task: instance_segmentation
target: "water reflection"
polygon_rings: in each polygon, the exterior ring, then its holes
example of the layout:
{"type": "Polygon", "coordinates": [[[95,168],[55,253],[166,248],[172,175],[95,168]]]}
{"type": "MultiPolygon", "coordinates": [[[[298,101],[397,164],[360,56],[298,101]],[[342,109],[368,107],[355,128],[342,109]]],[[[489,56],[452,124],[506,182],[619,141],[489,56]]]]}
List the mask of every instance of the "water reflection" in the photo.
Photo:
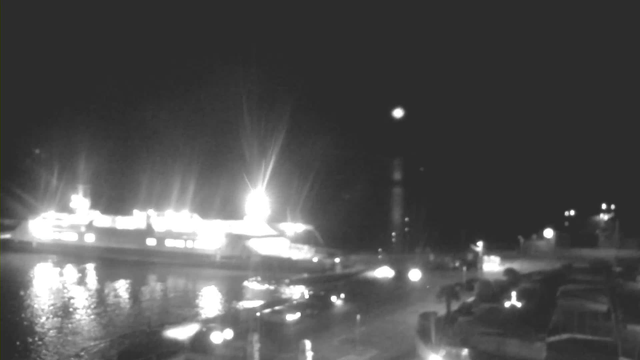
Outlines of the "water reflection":
{"type": "Polygon", "coordinates": [[[105,299],[109,307],[113,310],[117,310],[121,312],[125,312],[129,310],[130,304],[130,280],[120,279],[113,282],[105,282],[104,289],[105,299]]]}
{"type": "Polygon", "coordinates": [[[245,275],[228,271],[215,271],[200,269],[105,262],[87,262],[75,259],[32,254],[2,254],[3,284],[14,283],[19,287],[3,286],[3,328],[15,329],[13,337],[21,342],[4,348],[3,353],[13,354],[7,358],[53,359],[70,358],[87,346],[149,326],[154,327],[180,322],[213,317],[225,312],[225,303],[242,300],[242,282],[247,279],[245,275]]]}
{"type": "Polygon", "coordinates": [[[197,304],[199,309],[200,317],[203,318],[208,318],[213,317],[221,313],[223,308],[223,300],[222,295],[219,290],[215,285],[211,285],[205,287],[200,290],[198,297],[197,304]]]}
{"type": "Polygon", "coordinates": [[[95,264],[91,263],[85,265],[85,281],[86,287],[90,290],[95,291],[98,287],[98,279],[97,274],[95,268],[95,264]]]}

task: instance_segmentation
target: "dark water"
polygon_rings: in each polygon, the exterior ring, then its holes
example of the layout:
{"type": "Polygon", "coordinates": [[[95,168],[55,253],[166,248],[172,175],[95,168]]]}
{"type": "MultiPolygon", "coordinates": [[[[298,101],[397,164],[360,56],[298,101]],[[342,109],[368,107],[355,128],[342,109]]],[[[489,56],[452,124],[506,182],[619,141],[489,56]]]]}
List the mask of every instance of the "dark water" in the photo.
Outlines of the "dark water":
{"type": "Polygon", "coordinates": [[[47,255],[4,252],[0,255],[0,297],[1,353],[2,359],[64,359],[91,345],[147,326],[154,327],[219,314],[243,296],[242,282],[252,276],[245,272],[144,264],[135,264],[47,255]]]}

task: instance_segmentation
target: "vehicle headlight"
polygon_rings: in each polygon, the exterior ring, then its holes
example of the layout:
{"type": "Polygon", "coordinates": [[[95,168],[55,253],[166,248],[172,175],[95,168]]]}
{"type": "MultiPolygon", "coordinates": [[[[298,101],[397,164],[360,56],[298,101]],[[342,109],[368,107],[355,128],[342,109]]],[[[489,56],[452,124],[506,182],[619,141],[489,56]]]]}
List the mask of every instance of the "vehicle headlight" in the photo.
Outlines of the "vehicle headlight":
{"type": "Polygon", "coordinates": [[[196,323],[189,324],[183,325],[165,330],[162,334],[166,337],[178,340],[186,340],[193,336],[197,332],[201,329],[201,324],[196,323]]]}
{"type": "Polygon", "coordinates": [[[232,329],[228,328],[226,328],[222,333],[223,336],[225,340],[231,340],[234,336],[234,332],[232,329]]]}
{"type": "Polygon", "coordinates": [[[216,330],[212,332],[209,337],[212,343],[217,344],[221,344],[224,340],[225,338],[223,332],[216,330]]]}
{"type": "Polygon", "coordinates": [[[422,273],[420,269],[414,268],[415,269],[411,269],[408,273],[408,277],[411,281],[415,282],[419,281],[422,277],[422,273]]]}
{"type": "Polygon", "coordinates": [[[299,312],[295,312],[297,313],[290,313],[285,315],[285,320],[291,322],[297,320],[301,317],[301,313],[299,312]]]}
{"type": "Polygon", "coordinates": [[[374,275],[378,278],[393,278],[395,275],[395,271],[388,266],[382,266],[375,270],[374,275]]]}

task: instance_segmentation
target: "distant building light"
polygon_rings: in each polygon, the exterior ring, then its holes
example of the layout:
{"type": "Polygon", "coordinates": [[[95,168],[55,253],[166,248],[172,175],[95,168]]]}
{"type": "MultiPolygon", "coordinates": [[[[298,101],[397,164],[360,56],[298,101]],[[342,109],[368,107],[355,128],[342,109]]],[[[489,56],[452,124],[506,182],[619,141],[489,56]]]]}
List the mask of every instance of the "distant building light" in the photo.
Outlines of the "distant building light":
{"type": "Polygon", "coordinates": [[[565,211],[564,214],[565,216],[569,216],[569,211],[565,211]]]}
{"type": "Polygon", "coordinates": [[[569,211],[569,215],[571,216],[575,216],[576,213],[575,210],[574,211],[573,209],[569,211]]]}
{"type": "Polygon", "coordinates": [[[156,246],[157,244],[157,239],[155,238],[147,238],[146,241],[146,245],[149,246],[156,246]]]}
{"type": "Polygon", "coordinates": [[[601,208],[602,210],[606,210],[607,209],[607,205],[606,203],[602,203],[601,208]]]}
{"type": "Polygon", "coordinates": [[[611,204],[610,208],[611,210],[615,210],[615,204],[611,204]]]}

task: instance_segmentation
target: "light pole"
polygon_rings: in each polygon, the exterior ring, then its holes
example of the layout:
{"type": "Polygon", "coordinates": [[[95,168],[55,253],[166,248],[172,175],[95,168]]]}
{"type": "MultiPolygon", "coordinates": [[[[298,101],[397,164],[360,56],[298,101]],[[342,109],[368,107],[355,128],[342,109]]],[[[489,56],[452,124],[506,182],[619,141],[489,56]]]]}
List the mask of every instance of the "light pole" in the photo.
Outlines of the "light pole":
{"type": "MultiPolygon", "coordinates": [[[[390,231],[392,246],[396,252],[402,251],[404,247],[405,232],[403,224],[405,207],[404,170],[404,160],[401,153],[395,153],[391,165],[390,171],[391,183],[390,206],[390,231]]],[[[390,114],[394,122],[399,122],[403,120],[405,116],[405,112],[404,108],[397,106],[392,110],[390,114]]],[[[393,149],[394,152],[399,149],[393,149]]]]}

